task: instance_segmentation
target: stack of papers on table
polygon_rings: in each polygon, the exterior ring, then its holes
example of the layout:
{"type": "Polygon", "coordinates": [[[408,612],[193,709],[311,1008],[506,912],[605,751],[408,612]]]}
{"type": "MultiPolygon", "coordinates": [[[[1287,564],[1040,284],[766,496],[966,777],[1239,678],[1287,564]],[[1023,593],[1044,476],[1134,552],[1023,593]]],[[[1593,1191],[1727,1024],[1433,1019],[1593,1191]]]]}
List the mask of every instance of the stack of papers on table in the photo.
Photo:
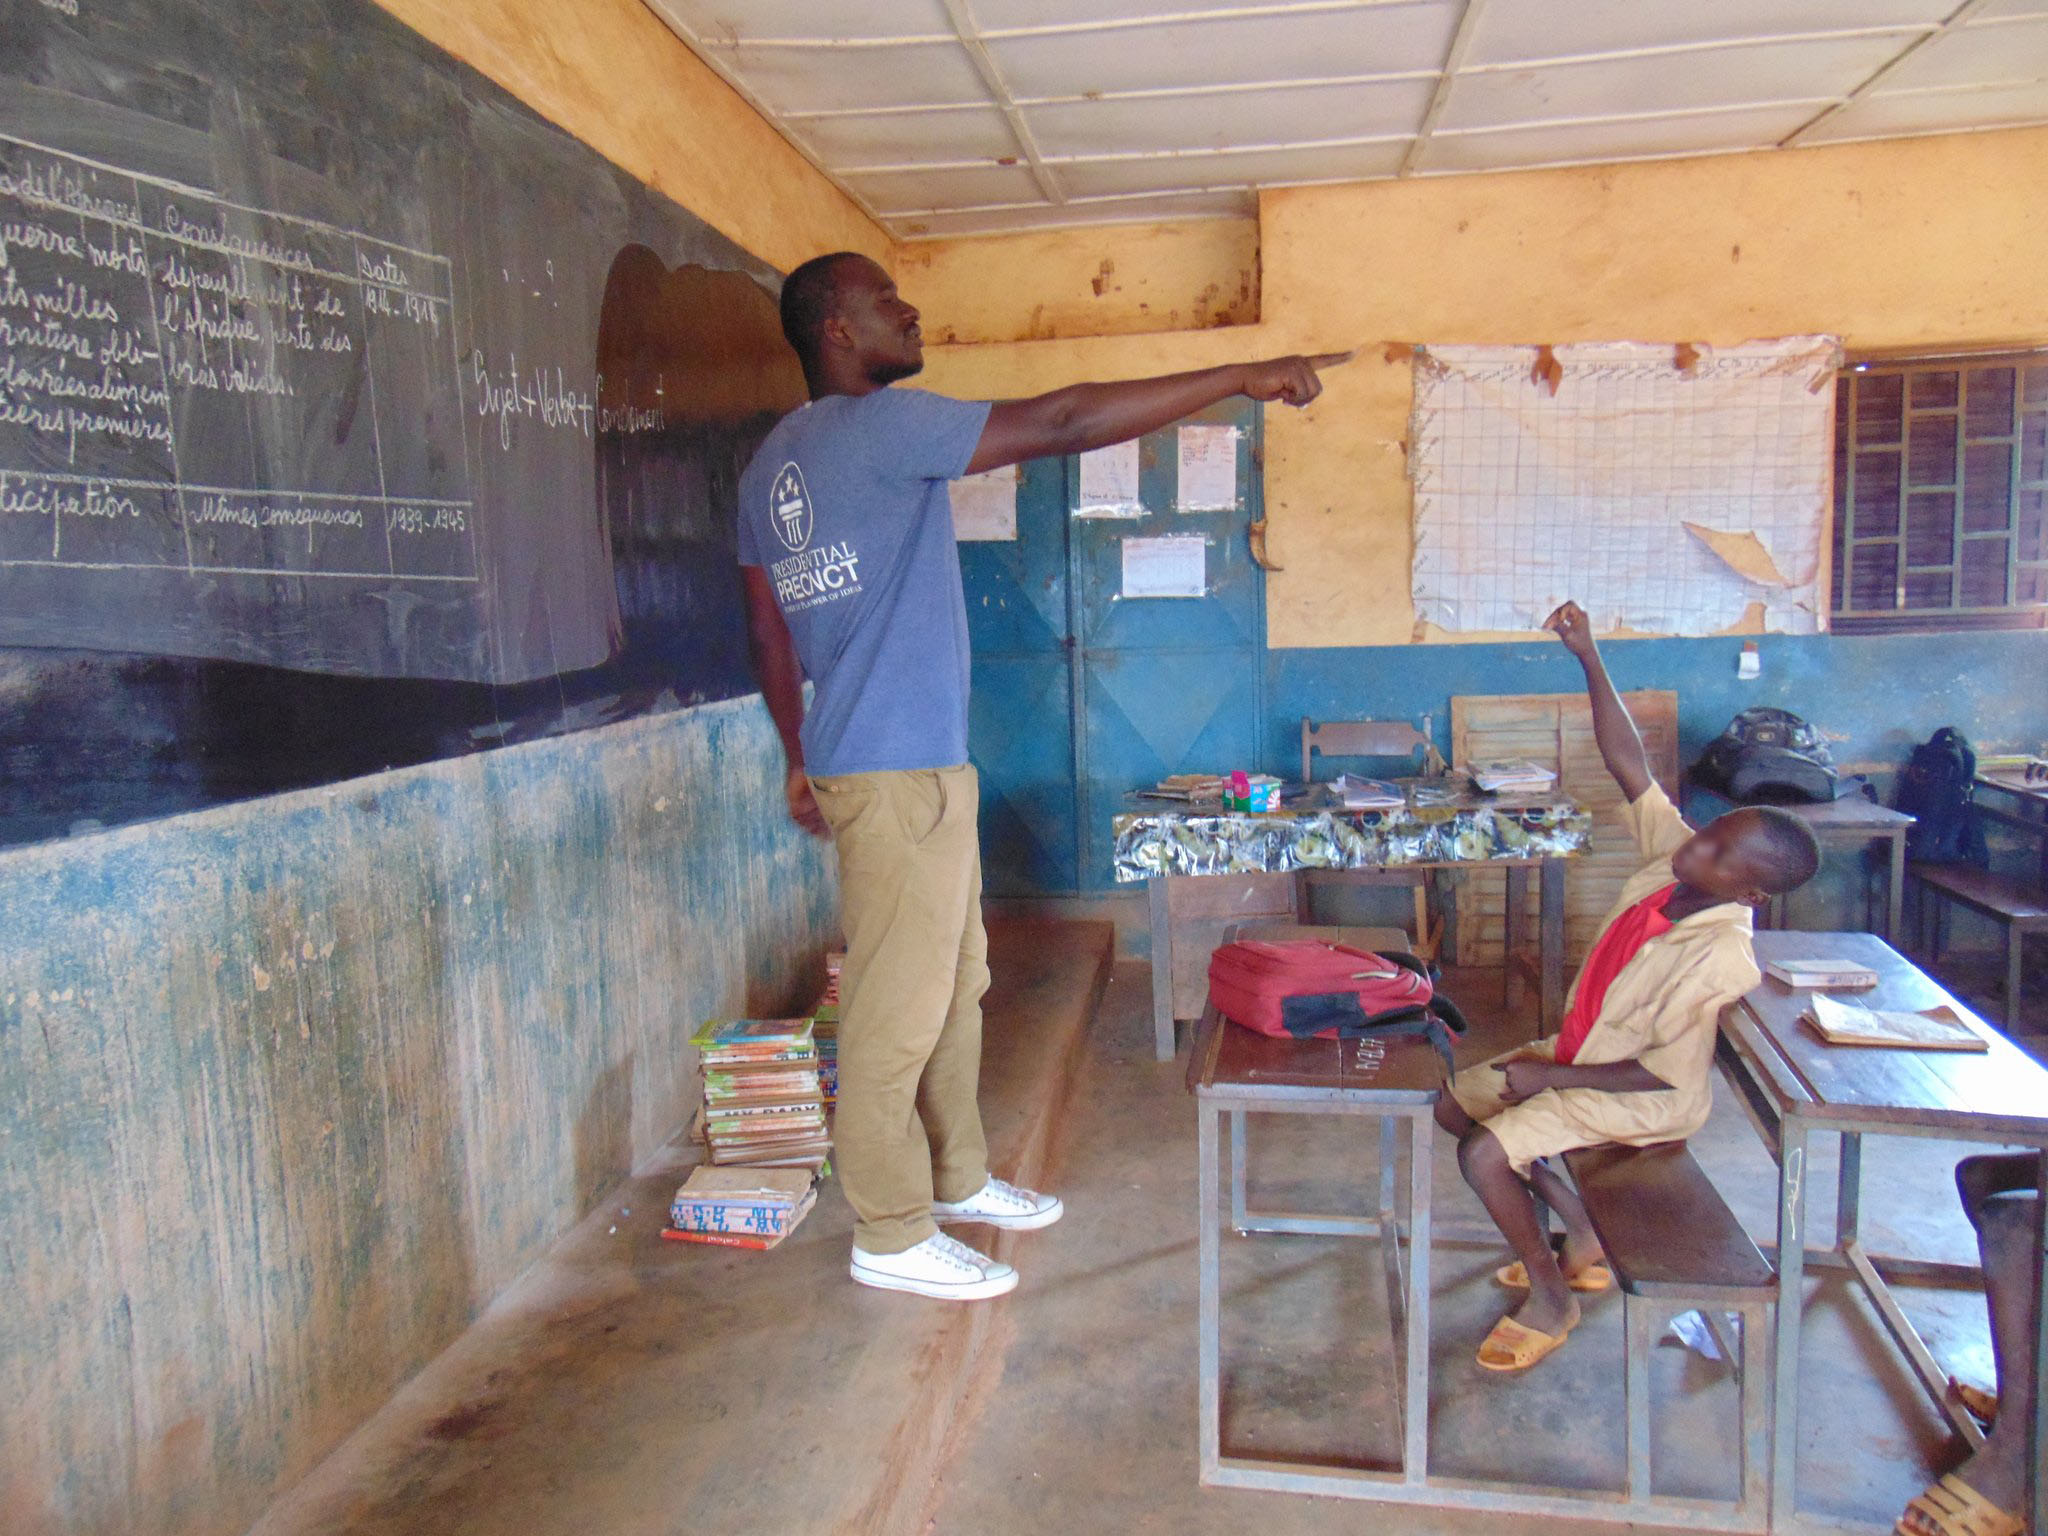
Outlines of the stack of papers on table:
{"type": "Polygon", "coordinates": [[[1531,760],[1491,760],[1470,764],[1465,771],[1479,790],[1489,793],[1508,791],[1547,791],[1555,785],[1558,774],[1531,760]]]}
{"type": "Polygon", "coordinates": [[[1344,774],[1330,782],[1331,792],[1345,808],[1355,810],[1400,808],[1406,804],[1406,795],[1399,786],[1386,781],[1344,774]]]}
{"type": "Polygon", "coordinates": [[[671,1202],[671,1225],[661,1235],[673,1240],[765,1250],[774,1247],[799,1224],[817,1200],[813,1177],[807,1168],[740,1169],[704,1166],[694,1170],[671,1202]]]}
{"type": "Polygon", "coordinates": [[[1765,966],[1766,973],[1794,989],[1827,990],[1858,990],[1874,987],[1879,979],[1875,971],[1857,962],[1820,958],[1770,960],[1765,966]]]}
{"type": "Polygon", "coordinates": [[[1226,780],[1220,775],[1178,774],[1165,778],[1152,788],[1142,792],[1146,797],[1153,798],[1190,801],[1220,799],[1226,780]]]}
{"type": "Polygon", "coordinates": [[[700,1051],[705,1080],[701,1135],[715,1164],[819,1168],[829,1151],[819,1055],[814,1038],[813,1019],[709,1021],[691,1039],[700,1051]]]}
{"type": "Polygon", "coordinates": [[[1840,1002],[1821,993],[1810,998],[1804,1018],[1821,1038],[1831,1044],[1903,1048],[1986,1051],[1989,1044],[1956,1013],[1944,1005],[1922,1012],[1870,1009],[1857,1004],[1840,1002]]]}

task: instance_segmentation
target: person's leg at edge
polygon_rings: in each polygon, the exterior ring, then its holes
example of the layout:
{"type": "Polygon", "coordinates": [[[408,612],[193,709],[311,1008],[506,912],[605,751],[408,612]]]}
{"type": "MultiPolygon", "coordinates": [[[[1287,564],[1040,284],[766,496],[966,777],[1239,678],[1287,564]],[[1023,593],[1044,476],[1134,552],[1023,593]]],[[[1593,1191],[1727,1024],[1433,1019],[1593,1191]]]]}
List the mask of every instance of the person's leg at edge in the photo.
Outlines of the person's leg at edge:
{"type": "Polygon", "coordinates": [[[1511,1314],[1516,1321],[1535,1331],[1554,1336],[1576,1325],[1580,1311],[1536,1216],[1535,1202],[1527,1185],[1511,1166],[1506,1149],[1492,1132],[1480,1125],[1460,1139],[1458,1153],[1461,1171],[1518,1258],[1522,1261],[1530,1282],[1528,1298],[1511,1314]]]}
{"type": "Polygon", "coordinates": [[[983,1188],[989,1177],[987,1148],[978,1102],[982,1036],[982,999],[989,987],[988,945],[981,909],[982,878],[978,842],[978,782],[972,766],[945,771],[948,803],[943,824],[932,840],[933,858],[966,864],[966,899],[957,945],[952,992],[944,1023],[921,1077],[916,1103],[928,1144],[934,1197],[943,1202],[964,1202],[983,1188]]]}
{"type": "MultiPolygon", "coordinates": [[[[1565,1224],[1566,1234],[1560,1269],[1568,1280],[1603,1258],[1603,1252],[1576,1191],[1543,1161],[1534,1162],[1527,1182],[1565,1224]]],[[[1440,1095],[1434,1113],[1436,1125],[1461,1142],[1479,1128],[1479,1124],[1448,1090],[1440,1095]]]]}
{"type": "Polygon", "coordinates": [[[919,1085],[945,1026],[956,988],[955,966],[966,907],[969,871],[961,862],[921,857],[920,841],[940,831],[935,774],[889,773],[830,780],[815,784],[821,809],[833,827],[840,867],[842,911],[848,945],[844,973],[834,1158],[843,1190],[857,1217],[854,1248],[877,1256],[900,1253],[933,1236],[931,1147],[918,1111],[919,1085]]]}
{"type": "Polygon", "coordinates": [[[1984,1443],[1957,1471],[1957,1475],[1994,1506],[2018,1514],[2027,1501],[2027,1464],[2036,1384],[2032,1373],[2035,1297],[2034,1257],[2042,1215],[2038,1193],[2039,1165],[2034,1153],[1969,1157],[1957,1165],[1956,1180],[1965,1210],[1977,1232],[1985,1284],[1998,1398],[1998,1415],[1984,1443]]]}

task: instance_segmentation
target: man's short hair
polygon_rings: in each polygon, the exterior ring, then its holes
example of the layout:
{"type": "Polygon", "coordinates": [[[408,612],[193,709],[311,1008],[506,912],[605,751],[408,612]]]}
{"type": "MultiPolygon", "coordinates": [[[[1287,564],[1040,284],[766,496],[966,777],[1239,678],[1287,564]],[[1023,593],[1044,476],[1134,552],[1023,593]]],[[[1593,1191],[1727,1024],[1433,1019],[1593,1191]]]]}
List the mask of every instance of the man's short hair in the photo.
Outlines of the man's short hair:
{"type": "Polygon", "coordinates": [[[815,257],[801,264],[785,278],[780,297],[780,320],[785,337],[797,353],[807,374],[811,372],[822,350],[823,327],[834,311],[838,288],[838,269],[841,263],[861,258],[857,252],[841,251],[815,257]]]}
{"type": "Polygon", "coordinates": [[[1756,841],[1754,856],[1764,889],[1774,896],[1796,889],[1812,878],[1820,864],[1820,850],[1810,823],[1789,810],[1773,806],[1754,806],[1756,841]]]}

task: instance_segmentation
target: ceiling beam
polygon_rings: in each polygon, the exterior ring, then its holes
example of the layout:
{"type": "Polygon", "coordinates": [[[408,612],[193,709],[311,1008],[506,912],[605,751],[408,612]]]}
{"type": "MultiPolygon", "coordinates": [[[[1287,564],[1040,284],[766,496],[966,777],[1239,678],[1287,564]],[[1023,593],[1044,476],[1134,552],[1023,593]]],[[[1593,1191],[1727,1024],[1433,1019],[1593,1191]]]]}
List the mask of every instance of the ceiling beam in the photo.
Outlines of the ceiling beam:
{"type": "Polygon", "coordinates": [[[1822,110],[1779,141],[1779,148],[1796,147],[1807,135],[1861,99],[1914,55],[1931,43],[1967,21],[1988,0],[1963,0],[1962,4],[1940,23],[1907,43],[1902,49],[1844,96],[1822,110]]]}
{"type": "Polygon", "coordinates": [[[1420,159],[1446,108],[1454,79],[1470,46],[1485,0],[1465,0],[1421,124],[1411,140],[1396,174],[1400,178],[1410,177],[1419,166],[1420,159]]]}
{"type": "Polygon", "coordinates": [[[1064,189],[1042,155],[1023,112],[1012,96],[998,66],[980,37],[967,0],[940,0],[959,40],[1009,127],[1047,202],[1057,206],[1067,201],[1064,189]]]}

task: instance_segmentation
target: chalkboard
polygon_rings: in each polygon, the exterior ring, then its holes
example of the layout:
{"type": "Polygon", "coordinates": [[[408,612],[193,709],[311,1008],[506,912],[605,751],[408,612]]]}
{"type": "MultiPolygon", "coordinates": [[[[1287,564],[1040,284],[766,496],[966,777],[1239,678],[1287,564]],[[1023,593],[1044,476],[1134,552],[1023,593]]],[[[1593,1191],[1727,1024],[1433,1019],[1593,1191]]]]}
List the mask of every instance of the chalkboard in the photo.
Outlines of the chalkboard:
{"type": "Polygon", "coordinates": [[[102,767],[46,792],[11,774],[0,787],[0,840],[292,786],[747,689],[731,491],[752,447],[804,391],[775,323],[775,272],[362,0],[0,0],[0,748],[16,766],[69,740],[102,767]],[[334,731],[291,731],[342,710],[365,726],[325,746],[334,731]]]}

